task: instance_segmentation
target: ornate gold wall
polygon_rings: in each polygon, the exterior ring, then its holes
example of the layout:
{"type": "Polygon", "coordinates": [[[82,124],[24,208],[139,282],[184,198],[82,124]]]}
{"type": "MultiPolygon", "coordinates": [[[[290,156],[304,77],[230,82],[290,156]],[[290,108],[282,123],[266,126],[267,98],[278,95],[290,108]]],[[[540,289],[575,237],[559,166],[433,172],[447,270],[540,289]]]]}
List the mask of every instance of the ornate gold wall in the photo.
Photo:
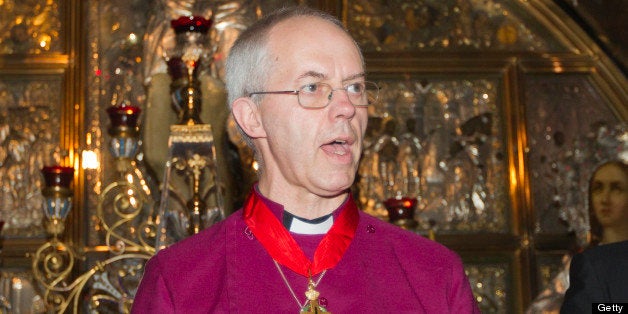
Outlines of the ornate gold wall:
{"type": "MultiPolygon", "coordinates": [[[[457,251],[463,258],[476,297],[484,313],[519,313],[559,270],[562,257],[586,235],[586,183],[595,164],[611,157],[622,144],[616,137],[626,132],[628,89],[626,78],[596,44],[573,20],[550,1],[465,0],[377,1],[321,0],[307,3],[339,15],[364,50],[369,78],[382,86],[382,101],[371,108],[367,142],[355,190],[365,211],[387,220],[382,201],[397,191],[418,198],[416,233],[435,233],[435,239],[457,251]],[[386,177],[400,172],[398,160],[404,160],[406,185],[387,184],[386,177]]],[[[0,216],[6,222],[2,235],[2,282],[0,294],[38,307],[44,305],[28,288],[31,256],[46,237],[42,224],[41,166],[55,164],[75,167],[74,204],[63,238],[87,257],[74,268],[74,277],[109,255],[104,227],[96,211],[106,186],[117,179],[115,161],[108,149],[110,138],[105,109],[125,99],[151,110],[147,104],[158,90],[160,75],[164,74],[160,43],[167,41],[169,21],[184,12],[207,15],[212,11],[216,21],[214,35],[216,64],[210,75],[220,80],[222,60],[237,33],[260,15],[286,3],[282,1],[159,1],[0,0],[0,216]],[[84,169],[83,152],[94,153],[100,166],[84,169]]],[[[145,162],[152,152],[144,151],[137,158],[136,168],[148,179],[143,185],[151,191],[149,203],[158,198],[162,169],[153,169],[145,162]]],[[[251,183],[251,169],[240,169],[239,180],[251,183]]],[[[242,191],[233,191],[230,196],[235,207],[241,201],[242,191]]],[[[105,292],[125,291],[132,297],[130,287],[108,287],[105,292]]],[[[244,149],[230,151],[245,160],[244,149]]],[[[222,136],[236,136],[225,129],[222,136]]]]}

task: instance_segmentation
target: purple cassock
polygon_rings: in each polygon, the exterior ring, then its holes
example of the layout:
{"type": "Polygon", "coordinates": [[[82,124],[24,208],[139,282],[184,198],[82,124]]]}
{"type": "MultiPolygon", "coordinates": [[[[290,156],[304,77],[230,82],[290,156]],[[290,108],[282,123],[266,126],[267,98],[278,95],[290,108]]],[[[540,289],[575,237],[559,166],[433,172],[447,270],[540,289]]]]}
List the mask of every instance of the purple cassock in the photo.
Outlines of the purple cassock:
{"type": "MultiPolygon", "coordinates": [[[[147,264],[144,275],[133,304],[132,313],[299,313],[306,297],[308,279],[281,265],[281,273],[272,259],[248,228],[240,210],[214,226],[158,252],[147,264]]],[[[437,243],[359,211],[359,222],[354,239],[337,265],[321,275],[312,276],[314,281],[321,280],[316,289],[320,293],[319,303],[334,314],[347,313],[480,313],[472,293],[460,259],[455,253],[437,243]]],[[[308,235],[291,233],[310,260],[324,235],[308,235]]],[[[260,196],[281,222],[283,206],[260,196]]],[[[346,207],[346,203],[334,212],[334,218],[346,207]]]]}

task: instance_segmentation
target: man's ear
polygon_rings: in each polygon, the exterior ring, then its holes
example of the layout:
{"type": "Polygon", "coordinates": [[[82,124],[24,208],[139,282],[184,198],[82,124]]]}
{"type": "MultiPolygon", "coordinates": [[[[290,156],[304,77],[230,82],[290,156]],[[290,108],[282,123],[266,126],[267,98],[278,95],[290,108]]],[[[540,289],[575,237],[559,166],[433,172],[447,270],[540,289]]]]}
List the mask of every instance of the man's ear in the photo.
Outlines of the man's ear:
{"type": "Polygon", "coordinates": [[[248,136],[252,138],[259,138],[266,137],[266,135],[261,118],[261,115],[259,111],[259,106],[249,98],[245,97],[242,97],[235,100],[232,105],[232,113],[237,123],[248,136]]]}

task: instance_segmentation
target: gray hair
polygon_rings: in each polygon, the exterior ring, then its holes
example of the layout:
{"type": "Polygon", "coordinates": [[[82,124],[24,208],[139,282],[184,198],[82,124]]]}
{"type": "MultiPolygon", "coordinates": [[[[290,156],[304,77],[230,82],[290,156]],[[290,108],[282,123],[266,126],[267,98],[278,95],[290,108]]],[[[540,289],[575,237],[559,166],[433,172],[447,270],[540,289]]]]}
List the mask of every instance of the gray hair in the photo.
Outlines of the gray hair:
{"type": "MultiPolygon", "coordinates": [[[[272,28],[281,22],[296,17],[314,17],[322,19],[336,25],[351,37],[340,20],[334,16],[322,11],[303,6],[295,6],[280,9],[263,17],[241,33],[230,50],[225,67],[225,77],[229,108],[231,111],[231,105],[237,98],[246,97],[251,93],[264,90],[266,79],[272,71],[267,48],[268,34],[272,28]]],[[[243,137],[249,146],[255,150],[251,138],[238,127],[243,137]]],[[[253,99],[258,105],[262,95],[255,95],[253,99]]],[[[363,58],[358,45],[354,42],[359,50],[363,65],[363,58]]]]}
{"type": "Polygon", "coordinates": [[[304,6],[297,6],[283,8],[265,16],[261,19],[242,32],[231,48],[229,55],[226,61],[226,73],[225,75],[229,106],[239,97],[244,97],[253,92],[261,91],[264,88],[265,78],[269,76],[271,72],[267,48],[268,34],[272,28],[281,22],[296,17],[316,17],[327,21],[337,26],[349,34],[341,22],[336,17],[322,11],[317,10],[304,6]]]}

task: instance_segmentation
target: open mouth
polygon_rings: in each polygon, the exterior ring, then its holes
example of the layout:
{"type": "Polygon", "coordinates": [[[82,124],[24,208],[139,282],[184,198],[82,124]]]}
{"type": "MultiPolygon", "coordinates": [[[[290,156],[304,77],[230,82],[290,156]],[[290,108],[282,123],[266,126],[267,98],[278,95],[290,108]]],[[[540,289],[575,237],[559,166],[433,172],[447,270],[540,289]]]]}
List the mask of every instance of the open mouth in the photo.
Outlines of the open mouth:
{"type": "Polygon", "coordinates": [[[337,139],[333,141],[326,144],[322,145],[323,150],[331,154],[334,154],[339,156],[343,156],[351,153],[350,146],[349,142],[347,140],[337,139]]]}

